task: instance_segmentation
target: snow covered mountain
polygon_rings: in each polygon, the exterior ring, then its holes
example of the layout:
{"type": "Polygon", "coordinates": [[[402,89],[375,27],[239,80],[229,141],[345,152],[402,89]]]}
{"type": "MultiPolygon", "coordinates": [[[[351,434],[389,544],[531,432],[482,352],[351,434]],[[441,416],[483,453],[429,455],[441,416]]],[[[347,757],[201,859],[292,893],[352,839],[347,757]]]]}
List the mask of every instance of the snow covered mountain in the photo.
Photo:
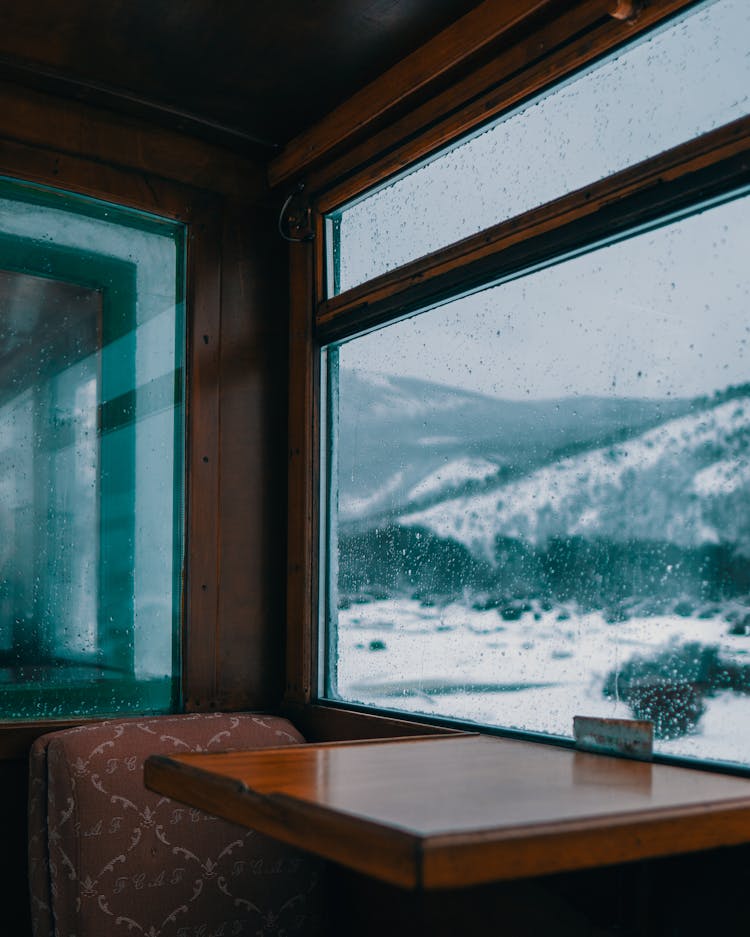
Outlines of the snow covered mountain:
{"type": "Polygon", "coordinates": [[[619,443],[675,417],[688,413],[690,401],[573,397],[556,400],[504,400],[422,380],[341,370],[339,382],[337,477],[339,522],[364,526],[397,518],[405,513],[442,503],[448,497],[475,495],[520,478],[552,462],[596,446],[619,443]]]}
{"type": "Polygon", "coordinates": [[[732,546],[737,554],[750,556],[750,396],[741,394],[725,399],[694,401],[690,411],[618,443],[598,446],[542,464],[522,476],[494,484],[487,491],[443,499],[422,510],[406,511],[399,519],[399,525],[424,528],[439,537],[463,544],[474,555],[494,563],[497,538],[512,538],[537,546],[556,538],[580,537],[591,540],[668,542],[688,549],[712,543],[732,546]]]}

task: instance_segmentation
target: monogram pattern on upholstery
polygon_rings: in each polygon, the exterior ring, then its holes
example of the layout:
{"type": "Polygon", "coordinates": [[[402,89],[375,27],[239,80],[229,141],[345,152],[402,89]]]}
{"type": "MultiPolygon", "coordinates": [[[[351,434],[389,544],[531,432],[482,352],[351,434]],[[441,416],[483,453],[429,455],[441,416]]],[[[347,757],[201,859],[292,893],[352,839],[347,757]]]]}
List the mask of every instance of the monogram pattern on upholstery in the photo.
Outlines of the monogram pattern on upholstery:
{"type": "Polygon", "coordinates": [[[278,842],[148,791],[143,784],[143,764],[147,755],[284,746],[305,741],[289,721],[276,717],[242,714],[196,714],[110,721],[47,734],[36,741],[31,750],[29,806],[29,864],[34,937],[266,937],[310,937],[321,934],[321,861],[278,842]]]}

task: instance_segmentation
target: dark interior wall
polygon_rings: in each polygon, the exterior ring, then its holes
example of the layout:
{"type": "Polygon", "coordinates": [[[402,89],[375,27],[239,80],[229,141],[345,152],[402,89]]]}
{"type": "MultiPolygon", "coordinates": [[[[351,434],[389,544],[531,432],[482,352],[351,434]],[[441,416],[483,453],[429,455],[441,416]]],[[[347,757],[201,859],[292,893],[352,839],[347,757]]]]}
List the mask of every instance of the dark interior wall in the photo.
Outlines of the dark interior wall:
{"type": "Polygon", "coordinates": [[[2,832],[2,846],[0,850],[0,932],[28,937],[31,929],[27,873],[27,840],[26,827],[28,780],[26,759],[0,760],[0,828],[2,832]]]}
{"type": "MultiPolygon", "coordinates": [[[[188,338],[188,458],[193,478],[187,531],[191,542],[186,587],[184,693],[186,709],[266,709],[278,706],[283,692],[283,647],[286,484],[286,413],[287,327],[286,246],[275,231],[275,207],[267,199],[263,159],[249,160],[222,148],[130,118],[0,83],[0,174],[57,186],[187,221],[189,234],[188,338]],[[200,471],[209,469],[205,485],[200,471]],[[201,457],[205,443],[208,462],[201,457]]],[[[0,716],[0,795],[3,848],[0,852],[0,933],[28,934],[25,867],[26,755],[32,738],[51,726],[2,726],[0,716]]]]}
{"type": "Polygon", "coordinates": [[[364,877],[335,866],[328,877],[329,937],[413,937],[424,934],[436,937],[501,934],[506,937],[704,937],[709,934],[734,935],[747,934],[746,884],[750,866],[750,851],[746,845],[702,853],[473,887],[454,891],[409,892],[364,877]]]}

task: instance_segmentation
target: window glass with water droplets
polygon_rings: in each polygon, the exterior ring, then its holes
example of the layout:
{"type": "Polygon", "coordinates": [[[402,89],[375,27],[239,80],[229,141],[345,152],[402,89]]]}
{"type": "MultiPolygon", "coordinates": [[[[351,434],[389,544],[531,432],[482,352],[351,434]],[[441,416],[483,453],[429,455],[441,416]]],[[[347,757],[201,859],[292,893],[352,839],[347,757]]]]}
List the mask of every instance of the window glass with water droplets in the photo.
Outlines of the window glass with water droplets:
{"type": "Polygon", "coordinates": [[[716,0],[703,4],[508,114],[485,129],[328,215],[328,295],[335,295],[425,255],[665,151],[750,112],[750,56],[746,45],[750,29],[750,5],[743,0],[716,0]]]}
{"type": "Polygon", "coordinates": [[[180,224],[53,190],[0,179],[0,572],[0,719],[33,719],[173,710],[179,699],[178,637],[182,547],[183,351],[183,232],[180,224]]]}
{"type": "MultiPolygon", "coordinates": [[[[750,194],[738,188],[563,257],[323,349],[324,467],[321,618],[326,638],[322,696],[372,707],[570,739],[575,715],[649,720],[658,754],[750,766],[750,475],[750,194]]],[[[601,94],[609,93],[607,75],[625,67],[631,55],[651,57],[668,87],[702,80],[725,55],[743,75],[748,61],[747,5],[721,0],[693,11],[601,65],[601,94]]],[[[640,114],[624,112],[635,138],[624,156],[617,130],[613,152],[596,155],[600,176],[746,114],[748,82],[726,74],[696,95],[650,92],[640,114]],[[663,126],[658,111],[676,108],[663,126]]],[[[505,216],[556,196],[585,180],[566,162],[567,153],[588,148],[588,122],[579,140],[574,119],[567,121],[572,142],[552,162],[542,155],[544,136],[523,137],[530,158],[511,169],[521,193],[490,202],[505,216]]],[[[384,257],[343,222],[347,211],[365,211],[368,198],[343,212],[336,246],[341,289],[374,275],[368,266],[384,257]]],[[[450,185],[467,199],[466,217],[474,218],[474,195],[495,185],[481,155],[475,167],[467,154],[480,137],[445,156],[450,185]]],[[[406,243],[423,244],[421,203],[404,197],[399,217],[406,243]]],[[[535,104],[554,117],[556,95],[584,103],[588,92],[574,81],[535,104]]],[[[492,131],[509,135],[512,121],[534,120],[527,109],[492,131]]],[[[440,240],[464,235],[464,228],[433,233],[440,240]]],[[[410,260],[409,248],[385,264],[410,260]]],[[[429,176],[443,157],[417,171],[429,176]]],[[[599,82],[594,68],[578,81],[599,82]]],[[[476,226],[491,222],[477,209],[476,226]]]]}
{"type": "Polygon", "coordinates": [[[329,519],[327,696],[368,705],[569,737],[574,715],[647,719],[654,723],[657,751],[750,764],[750,567],[750,267],[750,196],[744,196],[646,233],[458,300],[327,349],[330,460],[329,519]]]}

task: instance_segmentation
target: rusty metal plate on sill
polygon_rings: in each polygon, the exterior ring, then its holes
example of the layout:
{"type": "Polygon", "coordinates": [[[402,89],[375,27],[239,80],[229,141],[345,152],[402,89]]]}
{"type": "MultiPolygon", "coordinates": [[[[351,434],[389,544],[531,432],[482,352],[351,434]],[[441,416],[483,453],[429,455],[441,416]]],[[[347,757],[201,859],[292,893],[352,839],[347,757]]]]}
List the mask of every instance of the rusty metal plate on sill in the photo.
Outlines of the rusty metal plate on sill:
{"type": "Polygon", "coordinates": [[[653,753],[653,722],[644,720],[611,719],[595,717],[575,716],[573,726],[575,745],[578,750],[603,754],[624,756],[642,760],[651,760],[653,753]]]}

